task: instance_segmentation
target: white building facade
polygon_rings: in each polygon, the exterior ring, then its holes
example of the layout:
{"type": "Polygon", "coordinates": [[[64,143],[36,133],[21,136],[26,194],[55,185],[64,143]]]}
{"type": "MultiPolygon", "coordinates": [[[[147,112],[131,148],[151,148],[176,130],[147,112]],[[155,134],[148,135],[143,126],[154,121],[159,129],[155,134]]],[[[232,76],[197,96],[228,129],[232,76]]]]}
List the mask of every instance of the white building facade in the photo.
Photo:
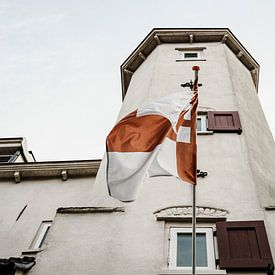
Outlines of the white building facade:
{"type": "MultiPolygon", "coordinates": [[[[180,85],[193,79],[192,65],[200,65],[199,81],[202,85],[199,90],[198,131],[198,168],[209,173],[205,178],[198,178],[197,191],[197,274],[273,274],[274,264],[271,256],[275,254],[275,150],[274,141],[261,108],[257,94],[259,66],[249,53],[228,29],[153,29],[121,66],[123,103],[118,119],[133,111],[144,103],[183,89],[180,85]]],[[[1,190],[0,197],[0,254],[3,268],[9,268],[7,262],[17,269],[16,273],[42,274],[190,274],[191,239],[192,185],[184,183],[174,177],[158,177],[146,179],[136,202],[124,204],[108,196],[106,183],[106,157],[102,161],[48,162],[42,163],[27,161],[20,163],[7,163],[0,165],[1,190]],[[17,266],[23,256],[36,257],[27,259],[23,268],[17,266]],[[30,263],[32,268],[25,267],[30,263]],[[19,258],[14,261],[10,257],[19,258]]]]}

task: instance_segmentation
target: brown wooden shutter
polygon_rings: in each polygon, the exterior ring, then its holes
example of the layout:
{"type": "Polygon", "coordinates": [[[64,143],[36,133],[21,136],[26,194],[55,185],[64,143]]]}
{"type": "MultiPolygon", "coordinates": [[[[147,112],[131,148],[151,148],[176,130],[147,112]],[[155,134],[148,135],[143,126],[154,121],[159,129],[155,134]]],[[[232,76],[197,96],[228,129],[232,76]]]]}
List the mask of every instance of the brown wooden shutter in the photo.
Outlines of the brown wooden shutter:
{"type": "Polygon", "coordinates": [[[220,268],[230,270],[254,270],[252,271],[261,270],[270,271],[274,269],[274,266],[266,232],[263,221],[243,221],[239,222],[217,222],[217,237],[220,261],[220,268]]]}
{"type": "Polygon", "coordinates": [[[208,114],[208,129],[209,131],[220,132],[235,132],[240,134],[242,131],[239,115],[237,111],[209,111],[208,114]]]}

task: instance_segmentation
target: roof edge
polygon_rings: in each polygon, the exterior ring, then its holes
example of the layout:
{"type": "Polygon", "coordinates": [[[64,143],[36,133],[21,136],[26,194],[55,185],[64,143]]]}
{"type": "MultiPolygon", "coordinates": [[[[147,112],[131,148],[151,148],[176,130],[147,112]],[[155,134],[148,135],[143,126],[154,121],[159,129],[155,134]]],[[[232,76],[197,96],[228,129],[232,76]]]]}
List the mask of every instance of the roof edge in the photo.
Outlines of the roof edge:
{"type": "Polygon", "coordinates": [[[96,176],[101,162],[101,160],[76,160],[74,161],[51,161],[47,162],[17,163],[6,163],[0,165],[0,181],[11,179],[18,183],[24,179],[45,178],[59,178],[65,181],[69,178],[82,177],[87,177],[96,176]]]}

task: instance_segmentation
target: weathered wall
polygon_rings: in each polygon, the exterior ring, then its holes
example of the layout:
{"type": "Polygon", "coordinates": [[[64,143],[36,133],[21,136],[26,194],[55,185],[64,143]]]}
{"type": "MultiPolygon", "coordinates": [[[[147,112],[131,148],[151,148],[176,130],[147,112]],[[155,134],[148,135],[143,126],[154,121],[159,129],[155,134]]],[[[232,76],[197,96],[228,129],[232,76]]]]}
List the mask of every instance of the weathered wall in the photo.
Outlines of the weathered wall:
{"type": "Polygon", "coordinates": [[[20,256],[22,252],[28,249],[40,225],[43,220],[53,220],[56,214],[57,207],[87,205],[89,202],[89,198],[92,186],[95,178],[91,178],[69,179],[65,182],[60,179],[32,180],[24,180],[18,184],[11,181],[7,182],[0,182],[0,244],[0,258],[20,256]],[[27,206],[25,210],[18,221],[16,221],[19,214],[26,204],[27,206]]]}

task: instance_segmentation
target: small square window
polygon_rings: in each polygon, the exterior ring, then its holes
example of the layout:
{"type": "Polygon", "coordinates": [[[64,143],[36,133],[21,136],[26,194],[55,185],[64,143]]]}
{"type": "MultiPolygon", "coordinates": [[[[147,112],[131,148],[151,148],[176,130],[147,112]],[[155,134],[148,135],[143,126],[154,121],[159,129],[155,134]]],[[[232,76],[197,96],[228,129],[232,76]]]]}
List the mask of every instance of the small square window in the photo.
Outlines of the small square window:
{"type": "MultiPolygon", "coordinates": [[[[191,269],[192,265],[192,228],[170,228],[170,238],[169,261],[169,269],[191,269]]],[[[216,270],[215,262],[214,247],[213,232],[212,228],[196,228],[196,262],[198,270],[216,270]]]]}

